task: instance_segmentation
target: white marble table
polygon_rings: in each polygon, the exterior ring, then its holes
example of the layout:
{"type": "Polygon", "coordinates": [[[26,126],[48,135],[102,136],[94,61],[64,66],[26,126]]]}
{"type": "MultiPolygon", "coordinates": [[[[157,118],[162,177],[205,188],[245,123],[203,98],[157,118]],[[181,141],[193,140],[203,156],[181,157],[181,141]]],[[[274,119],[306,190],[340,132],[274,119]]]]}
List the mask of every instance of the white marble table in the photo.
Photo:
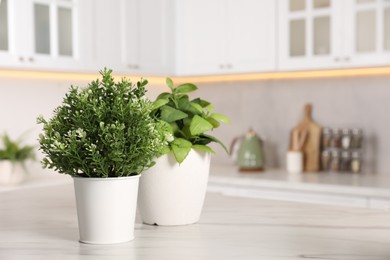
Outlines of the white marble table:
{"type": "Polygon", "coordinates": [[[301,259],[374,260],[390,260],[390,211],[355,209],[295,203],[231,197],[208,193],[200,222],[194,225],[174,227],[160,227],[136,224],[135,240],[124,244],[101,246],[82,244],[78,242],[78,233],[73,186],[68,183],[65,184],[5,191],[0,193],[0,260],[27,259],[31,260],[60,259],[124,259],[128,260],[135,259],[144,260],[153,259],[182,260],[255,259],[268,260],[301,259]]]}

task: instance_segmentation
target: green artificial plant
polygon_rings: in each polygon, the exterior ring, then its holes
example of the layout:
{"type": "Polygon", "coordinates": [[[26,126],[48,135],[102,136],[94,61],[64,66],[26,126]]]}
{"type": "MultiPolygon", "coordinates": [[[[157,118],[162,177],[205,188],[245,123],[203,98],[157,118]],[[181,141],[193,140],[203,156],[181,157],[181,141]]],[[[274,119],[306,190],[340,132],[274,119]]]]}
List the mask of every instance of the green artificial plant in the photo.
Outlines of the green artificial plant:
{"type": "Polygon", "coordinates": [[[2,145],[0,145],[0,157],[0,161],[3,160],[9,160],[13,163],[21,163],[24,167],[24,162],[29,159],[35,159],[34,146],[26,145],[21,145],[22,141],[20,139],[16,140],[12,140],[7,134],[5,134],[1,136],[2,145]]]}
{"type": "Polygon", "coordinates": [[[162,147],[160,140],[160,135],[156,127],[155,121],[150,115],[153,106],[152,102],[145,98],[147,80],[141,80],[135,85],[123,77],[119,82],[115,82],[111,74],[112,70],[105,69],[100,72],[102,79],[93,81],[84,89],[72,85],[62,104],[54,110],[54,116],[47,121],[43,116],[38,117],[38,123],[43,124],[43,133],[39,136],[40,149],[46,156],[42,161],[43,167],[52,168],[61,173],[79,177],[116,177],[138,175],[146,168],[151,167],[154,163],[153,159],[159,154],[162,147]]]}
{"type": "Polygon", "coordinates": [[[229,119],[224,115],[214,112],[214,107],[207,101],[201,98],[197,98],[190,100],[188,94],[197,90],[197,86],[191,83],[186,83],[175,87],[172,79],[167,78],[166,83],[171,92],[164,92],[160,94],[154,102],[153,106],[153,110],[151,114],[157,121],[159,126],[163,148],[160,155],[162,155],[172,151],[178,163],[183,162],[192,148],[212,153],[216,153],[207,144],[214,142],[218,143],[227,151],[225,145],[215,137],[205,133],[220,126],[220,122],[229,123],[229,119]]]}

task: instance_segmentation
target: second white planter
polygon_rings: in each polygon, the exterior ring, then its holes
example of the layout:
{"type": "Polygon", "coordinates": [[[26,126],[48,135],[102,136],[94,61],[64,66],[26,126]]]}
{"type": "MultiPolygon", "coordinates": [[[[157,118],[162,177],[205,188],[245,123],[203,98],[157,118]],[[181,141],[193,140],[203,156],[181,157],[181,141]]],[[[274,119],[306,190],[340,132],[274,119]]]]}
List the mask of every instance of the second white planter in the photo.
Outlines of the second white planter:
{"type": "Polygon", "coordinates": [[[157,159],[155,166],[143,173],[140,180],[138,207],[144,224],[168,225],[183,225],[195,223],[199,220],[202,209],[206,191],[210,165],[210,154],[205,152],[192,149],[185,160],[179,165],[176,161],[174,155],[170,153],[157,159]]]}
{"type": "Polygon", "coordinates": [[[0,160],[0,184],[5,185],[14,185],[22,182],[25,178],[25,173],[23,168],[21,164],[19,163],[13,163],[12,161],[8,160],[0,160]]]}

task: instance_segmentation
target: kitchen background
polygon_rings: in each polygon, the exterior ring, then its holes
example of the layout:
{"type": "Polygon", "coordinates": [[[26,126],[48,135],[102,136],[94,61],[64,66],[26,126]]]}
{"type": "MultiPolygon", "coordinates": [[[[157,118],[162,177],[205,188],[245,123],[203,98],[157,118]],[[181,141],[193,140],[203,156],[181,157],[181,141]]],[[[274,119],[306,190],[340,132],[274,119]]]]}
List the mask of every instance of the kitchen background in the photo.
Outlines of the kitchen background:
{"type": "MultiPolygon", "coordinates": [[[[218,112],[228,115],[232,121],[231,125],[215,130],[215,135],[228,145],[234,137],[244,134],[251,126],[265,140],[266,168],[285,168],[285,159],[291,129],[302,119],[304,103],[313,104],[313,118],[320,126],[362,128],[364,132],[364,172],[388,175],[390,167],[390,141],[388,116],[390,92],[390,73],[377,73],[373,75],[360,75],[305,78],[276,78],[278,71],[297,71],[328,70],[363,67],[373,68],[390,65],[390,2],[383,0],[347,0],[343,1],[321,0],[284,0],[276,1],[256,0],[234,1],[154,1],[150,0],[114,1],[64,1],[22,1],[2,0],[0,7],[0,132],[7,132],[15,138],[27,131],[26,142],[35,143],[40,130],[34,121],[38,115],[50,116],[71,84],[84,86],[89,80],[80,79],[79,73],[92,73],[106,66],[135,80],[141,75],[145,78],[156,76],[177,76],[178,80],[185,81],[181,76],[195,76],[190,79],[200,79],[198,95],[213,102],[218,112]],[[207,75],[227,75],[275,72],[265,79],[241,80],[239,76],[230,80],[207,81],[207,75]],[[67,72],[67,78],[49,76],[51,71],[67,72]],[[38,74],[26,74],[24,70],[48,73],[38,74]],[[24,16],[14,14],[16,10],[22,10],[24,16]],[[30,8],[18,6],[25,4],[30,8]]],[[[152,99],[163,87],[163,80],[151,80],[149,95],[152,99]]],[[[212,158],[215,163],[232,163],[228,155],[216,146],[217,155],[212,158]]],[[[37,164],[32,167],[37,170],[41,167],[37,164]]]]}

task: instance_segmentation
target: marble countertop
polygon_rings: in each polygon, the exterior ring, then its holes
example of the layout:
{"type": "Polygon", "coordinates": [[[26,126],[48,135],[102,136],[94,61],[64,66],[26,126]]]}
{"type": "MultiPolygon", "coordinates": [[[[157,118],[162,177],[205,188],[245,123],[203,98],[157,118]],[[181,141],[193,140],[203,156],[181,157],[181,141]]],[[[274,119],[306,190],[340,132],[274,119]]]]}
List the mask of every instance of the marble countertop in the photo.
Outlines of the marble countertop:
{"type": "Polygon", "coordinates": [[[69,183],[55,185],[11,190],[0,193],[0,260],[27,259],[31,260],[60,259],[91,259],[95,260],[106,259],[139,259],[196,260],[241,259],[282,260],[287,259],[390,260],[390,212],[381,210],[356,209],[244,198],[230,197],[212,193],[207,193],[204,210],[199,223],[187,226],[163,227],[144,225],[137,220],[134,241],[115,245],[87,245],[78,242],[78,232],[73,185],[69,183]]]}
{"type": "Polygon", "coordinates": [[[307,173],[290,174],[282,169],[269,169],[263,172],[251,173],[240,173],[237,167],[230,163],[224,164],[212,164],[211,169],[211,173],[208,184],[217,185],[236,186],[252,188],[270,188],[277,189],[316,192],[345,195],[362,196],[382,198],[386,198],[390,199],[390,176],[370,174],[361,174],[343,173],[329,172],[307,173]]]}

